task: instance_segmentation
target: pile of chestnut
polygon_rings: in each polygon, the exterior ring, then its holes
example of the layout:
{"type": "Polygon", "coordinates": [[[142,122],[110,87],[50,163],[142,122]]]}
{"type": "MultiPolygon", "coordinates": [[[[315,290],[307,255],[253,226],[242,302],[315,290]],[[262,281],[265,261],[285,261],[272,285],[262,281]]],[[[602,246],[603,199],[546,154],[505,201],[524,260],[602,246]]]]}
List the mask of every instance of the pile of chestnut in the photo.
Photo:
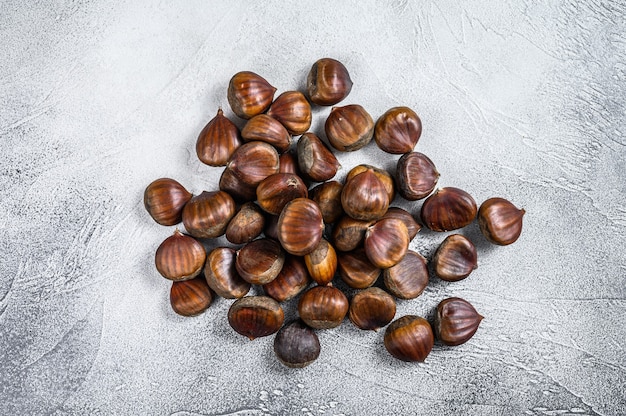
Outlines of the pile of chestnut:
{"type": "MultiPolygon", "coordinates": [[[[468,301],[452,297],[439,302],[434,324],[419,316],[407,315],[395,320],[397,299],[418,298],[429,282],[428,260],[408,246],[423,225],[434,231],[453,231],[467,226],[477,218],[483,235],[492,243],[506,246],[516,241],[521,232],[524,211],[501,197],[484,200],[479,209],[473,197],[462,189],[447,187],[435,190],[440,175],[429,157],[414,150],[423,129],[419,116],[407,106],[389,109],[375,122],[361,105],[334,106],[324,124],[327,143],[309,130],[312,120],[311,105],[332,106],[347,98],[353,83],[343,63],[326,57],[315,62],[307,77],[307,95],[291,90],[274,97],[276,88],[253,72],[239,72],[230,79],[227,99],[235,115],[248,121],[241,130],[219,110],[200,133],[195,147],[200,161],[211,166],[225,166],[217,189],[193,195],[174,179],[161,178],[148,185],[144,195],[145,208],[157,223],[168,226],[183,223],[186,234],[177,230],[158,247],[155,259],[157,271],[172,282],[170,298],[174,312],[189,317],[207,310],[215,295],[234,300],[228,312],[228,323],[238,333],[251,339],[275,334],[274,350],[279,360],[289,367],[304,367],[319,357],[320,345],[315,331],[339,326],[347,316],[356,327],[371,331],[387,326],[383,343],[391,355],[403,361],[424,361],[434,345],[435,336],[445,345],[461,345],[473,336],[483,318],[468,301]],[[401,156],[393,175],[375,166],[360,164],[349,171],[343,184],[333,179],[341,165],[332,151],[353,152],[365,147],[373,139],[382,151],[401,156]],[[390,207],[397,195],[409,201],[425,199],[418,215],[397,207],[390,207]],[[282,303],[297,296],[298,320],[285,324],[282,303]],[[224,236],[233,246],[216,247],[207,253],[201,241],[224,236]],[[356,292],[350,299],[332,283],[336,276],[356,292]],[[265,295],[248,295],[253,284],[261,287],[265,295]]],[[[477,266],[476,246],[463,234],[453,234],[444,239],[429,263],[435,276],[449,282],[466,278],[477,266]]]]}

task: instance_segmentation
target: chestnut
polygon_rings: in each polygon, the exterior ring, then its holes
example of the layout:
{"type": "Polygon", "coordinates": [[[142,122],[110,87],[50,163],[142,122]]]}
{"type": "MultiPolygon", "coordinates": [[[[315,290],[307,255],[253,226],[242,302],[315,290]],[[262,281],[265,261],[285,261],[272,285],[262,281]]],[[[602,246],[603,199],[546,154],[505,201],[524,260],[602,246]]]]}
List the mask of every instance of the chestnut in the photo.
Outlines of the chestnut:
{"type": "Polygon", "coordinates": [[[321,241],[324,229],[324,225],[321,212],[317,204],[313,201],[307,198],[296,198],[287,204],[280,215],[277,226],[278,239],[285,250],[289,253],[295,255],[303,256],[313,251],[321,241]]]}
{"type": "Polygon", "coordinates": [[[292,368],[303,368],[310,364],[318,358],[321,350],[320,343],[318,338],[314,331],[300,320],[296,320],[282,327],[275,336],[274,343],[274,351],[279,361],[286,366],[292,368]]]}
{"type": "Polygon", "coordinates": [[[278,120],[286,129],[290,134],[297,135],[303,134],[310,128],[312,120],[311,106],[304,95],[298,91],[286,91],[278,96],[271,105],[266,114],[278,120]]]}
{"type": "Polygon", "coordinates": [[[490,198],[481,204],[478,214],[478,220],[481,231],[487,240],[494,244],[501,245],[508,245],[514,243],[520,236],[522,229],[522,220],[525,213],[525,209],[519,209],[509,201],[503,198],[490,198]]]}
{"type": "Polygon", "coordinates": [[[367,256],[373,265],[379,268],[384,269],[391,267],[400,262],[407,252],[409,244],[409,236],[407,227],[402,220],[395,218],[386,218],[378,221],[366,231],[364,242],[364,246],[367,256]]]}
{"type": "Polygon", "coordinates": [[[327,181],[316,186],[309,191],[309,197],[317,203],[321,210],[323,219],[325,224],[331,224],[336,222],[340,218],[343,213],[343,209],[341,203],[341,193],[343,189],[343,185],[337,181],[327,181]]]}
{"type": "Polygon", "coordinates": [[[260,114],[250,118],[241,131],[241,135],[244,141],[262,141],[270,144],[276,148],[281,154],[290,148],[292,141],[291,136],[285,127],[277,120],[266,114],[260,114]]]}
{"type": "Polygon", "coordinates": [[[309,273],[313,280],[319,285],[325,285],[331,282],[335,274],[337,267],[337,256],[334,248],[328,241],[322,238],[322,239],[316,248],[311,252],[304,256],[305,263],[309,273]]]}
{"type": "Polygon", "coordinates": [[[301,319],[309,326],[316,329],[326,329],[336,327],[340,325],[348,312],[349,304],[348,300],[344,294],[337,288],[330,286],[316,286],[307,290],[301,297],[298,304],[298,312],[301,319]]]}
{"type": "Polygon", "coordinates": [[[173,234],[162,242],[158,248],[155,255],[155,264],[158,271],[162,276],[170,280],[177,281],[189,280],[197,276],[202,270],[206,257],[206,253],[204,248],[201,243],[189,236],[182,234],[177,228],[173,234]]]}
{"type": "Polygon", "coordinates": [[[307,78],[307,90],[309,98],[312,102],[318,105],[325,106],[335,105],[347,97],[351,90],[353,83],[345,66],[337,60],[330,58],[322,58],[315,62],[309,72],[307,78]]]}
{"type": "Polygon", "coordinates": [[[406,315],[392,322],[387,328],[384,335],[384,343],[385,347],[390,354],[396,358],[408,362],[424,362],[434,345],[434,336],[431,326],[427,320],[421,317],[413,315],[406,315]]]}
{"type": "Polygon", "coordinates": [[[197,139],[196,146],[196,152],[198,157],[201,162],[210,166],[225,166],[234,152],[242,143],[242,139],[239,130],[235,124],[224,115],[222,109],[219,108],[216,116],[210,120],[200,133],[197,139]]]}
{"type": "Polygon", "coordinates": [[[205,311],[211,304],[213,297],[205,279],[201,275],[196,278],[184,281],[173,281],[170,291],[170,303],[173,310],[178,314],[184,316],[195,316],[205,311]]]}
{"type": "Polygon", "coordinates": [[[310,283],[311,279],[308,273],[306,265],[302,257],[287,254],[282,268],[277,277],[273,280],[263,285],[263,289],[266,294],[279,302],[288,301],[303,291],[310,283]]]}
{"type": "Polygon", "coordinates": [[[261,181],[273,174],[278,173],[280,165],[278,152],[273,146],[267,143],[259,141],[246,142],[234,152],[226,167],[225,171],[230,170],[235,178],[242,184],[247,187],[255,189],[261,181]]]}
{"type": "Polygon", "coordinates": [[[199,195],[192,197],[190,201],[184,207],[182,216],[184,226],[188,233],[197,238],[213,238],[218,237],[224,234],[229,223],[235,212],[235,202],[229,194],[223,191],[216,191],[210,192],[204,191],[199,195]]]}
{"type": "Polygon", "coordinates": [[[470,303],[463,299],[456,297],[445,299],[438,304],[435,322],[435,331],[439,340],[446,345],[453,346],[461,345],[471,339],[476,332],[483,318],[470,303]]]}
{"type": "Polygon", "coordinates": [[[251,287],[250,283],[241,278],[237,272],[235,263],[236,253],[234,249],[227,247],[217,247],[211,251],[207,257],[206,263],[204,269],[204,275],[208,285],[216,294],[224,298],[231,299],[236,299],[245,296],[249,291],[251,287]]]}
{"type": "Polygon", "coordinates": [[[443,280],[450,281],[458,281],[467,277],[473,270],[477,268],[477,252],[473,243],[466,237],[460,234],[452,234],[447,237],[439,246],[432,260],[434,274],[443,280]]]}
{"type": "Polygon", "coordinates": [[[273,215],[280,215],[285,205],[292,200],[298,198],[308,198],[308,190],[306,185],[299,176],[289,173],[276,173],[269,176],[260,182],[256,190],[257,197],[257,201],[260,207],[266,212],[273,215]]]}
{"type": "Polygon", "coordinates": [[[376,220],[382,217],[388,209],[389,203],[388,193],[383,183],[371,169],[368,169],[347,180],[343,188],[341,196],[341,201],[344,212],[351,217],[358,220],[376,220]]]}
{"type": "Polygon", "coordinates": [[[283,153],[279,155],[279,173],[291,173],[300,176],[300,169],[298,163],[297,157],[292,150],[290,150],[283,153]]]}
{"type": "Polygon", "coordinates": [[[398,159],[395,175],[398,191],[404,199],[411,201],[422,199],[428,196],[434,189],[439,179],[440,175],[432,161],[424,154],[417,152],[411,152],[405,154],[398,159]]]}
{"type": "Polygon", "coordinates": [[[407,227],[409,234],[409,239],[413,240],[414,238],[421,229],[421,225],[419,225],[411,214],[407,211],[401,208],[397,207],[390,207],[384,215],[383,218],[396,218],[402,220],[407,227]]]}
{"type": "Polygon", "coordinates": [[[373,265],[369,260],[363,248],[359,248],[349,252],[340,252],[338,255],[338,271],[341,278],[349,287],[357,289],[363,289],[372,286],[381,274],[381,269],[373,265]]]}
{"type": "Polygon", "coordinates": [[[309,132],[304,134],[298,139],[297,146],[297,152],[298,164],[304,176],[311,180],[319,182],[325,181],[334,177],[340,167],[340,164],[335,156],[326,146],[314,133],[309,132]]]}
{"type": "Polygon", "coordinates": [[[413,299],[421,295],[424,290],[427,286],[429,281],[429,274],[427,266],[427,260],[420,254],[409,249],[403,259],[395,265],[383,271],[383,281],[385,286],[390,293],[400,299],[413,299]]]}
{"type": "Polygon", "coordinates": [[[244,280],[252,284],[257,284],[262,285],[270,282],[276,278],[283,266],[285,258],[285,254],[280,245],[274,240],[267,238],[261,238],[246,244],[236,254],[235,266],[238,273],[244,280]]]}
{"type": "Polygon", "coordinates": [[[433,231],[443,232],[455,230],[467,226],[476,218],[477,212],[477,208],[475,200],[466,192],[458,188],[450,187],[445,187],[438,190],[427,198],[424,202],[421,209],[421,216],[423,224],[433,231]]]}
{"type": "Polygon", "coordinates": [[[412,151],[419,140],[422,130],[422,124],[420,119],[416,113],[411,109],[404,106],[392,108],[385,112],[378,120],[375,126],[374,137],[375,141],[380,149],[388,153],[395,154],[403,154],[412,151]]]}
{"type": "Polygon", "coordinates": [[[371,141],[374,131],[374,122],[372,118],[362,106],[354,104],[341,107],[333,107],[325,123],[325,132],[331,146],[340,151],[355,151],[362,148],[371,141]]]}
{"type": "Polygon", "coordinates": [[[234,244],[245,244],[257,238],[263,231],[265,224],[265,217],[259,206],[253,202],[246,202],[241,206],[239,210],[232,218],[229,222],[225,231],[226,240],[234,244]]]}
{"type": "Polygon", "coordinates": [[[243,182],[233,170],[227,168],[223,170],[219,180],[219,190],[226,192],[235,200],[239,202],[246,202],[253,201],[256,197],[256,185],[250,185],[243,182]]]}
{"type": "Polygon", "coordinates": [[[389,199],[389,205],[393,202],[395,195],[395,187],[393,178],[386,170],[367,164],[359,164],[350,170],[346,176],[345,181],[346,183],[355,176],[365,171],[370,170],[380,179],[384,186],[387,192],[389,199]]]}
{"type": "Polygon", "coordinates": [[[158,224],[168,226],[179,224],[182,220],[182,212],[185,205],[192,197],[192,194],[185,189],[180,183],[173,179],[167,178],[161,178],[154,181],[147,186],[144,192],[144,206],[146,210],[150,215],[158,224]]]}
{"type": "Polygon", "coordinates": [[[234,113],[241,118],[248,119],[267,110],[272,102],[276,89],[267,80],[255,73],[250,71],[241,71],[234,75],[229,82],[227,97],[230,105],[234,113]]]}
{"type": "Polygon", "coordinates": [[[374,287],[370,287],[355,294],[350,303],[348,316],[351,322],[360,329],[367,330],[376,330],[386,325],[393,320],[396,312],[396,303],[392,296],[380,288],[374,287]]]}
{"type": "Polygon", "coordinates": [[[247,337],[251,340],[276,333],[281,327],[284,321],[284,312],[280,304],[270,297],[264,296],[248,296],[237,300],[230,307],[228,313],[228,320],[231,327],[238,333],[247,337]]]}
{"type": "Polygon", "coordinates": [[[333,243],[335,248],[340,251],[351,251],[360,246],[364,239],[367,229],[376,221],[363,221],[354,219],[347,215],[343,215],[335,224],[333,228],[332,235],[333,243]]]}

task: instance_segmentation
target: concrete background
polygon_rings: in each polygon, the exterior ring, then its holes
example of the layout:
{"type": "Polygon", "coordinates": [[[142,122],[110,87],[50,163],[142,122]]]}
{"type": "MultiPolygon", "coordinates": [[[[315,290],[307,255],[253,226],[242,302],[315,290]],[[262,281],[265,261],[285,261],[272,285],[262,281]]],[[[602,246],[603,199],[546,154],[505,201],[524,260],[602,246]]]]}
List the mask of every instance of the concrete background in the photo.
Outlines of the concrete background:
{"type": "MultiPolygon", "coordinates": [[[[314,414],[617,415],[626,413],[626,329],[623,318],[626,311],[626,137],[626,7],[622,1],[470,1],[460,5],[455,1],[186,2],[68,1],[50,3],[6,1],[0,7],[0,414],[98,414],[209,415],[314,414]],[[527,211],[521,240],[508,247],[491,247],[472,224],[465,232],[478,246],[479,268],[464,282],[446,283],[434,278],[421,298],[398,303],[398,317],[408,313],[427,315],[445,297],[460,296],[472,302],[485,318],[473,340],[454,349],[436,346],[424,364],[404,364],[389,357],[382,344],[383,332],[361,332],[347,321],[336,329],[319,332],[323,352],[317,362],[302,370],[285,369],[273,357],[271,337],[250,342],[230,329],[225,316],[231,301],[217,300],[204,315],[186,319],[174,314],[169,305],[169,282],[159,276],[153,265],[154,250],[175,228],[156,225],[142,208],[144,186],[159,177],[174,177],[193,192],[216,189],[221,169],[203,166],[195,157],[195,137],[220,106],[232,117],[226,98],[227,82],[236,71],[252,70],[266,77],[280,91],[301,89],[312,62],[327,55],[343,61],[351,73],[355,87],[343,104],[360,103],[376,118],[393,105],[408,105],[421,116],[425,129],[416,149],[430,156],[442,174],[440,185],[464,188],[480,202],[491,196],[506,197],[527,211]]],[[[382,153],[373,143],[357,154],[339,154],[341,180],[349,168],[363,161],[392,169],[398,157],[382,153]]],[[[428,257],[446,235],[422,231],[410,246],[428,257]]],[[[320,133],[329,109],[316,108],[312,130],[320,133]]],[[[421,202],[396,204],[417,213],[421,202]]],[[[284,306],[293,316],[294,302],[284,306]]]]}

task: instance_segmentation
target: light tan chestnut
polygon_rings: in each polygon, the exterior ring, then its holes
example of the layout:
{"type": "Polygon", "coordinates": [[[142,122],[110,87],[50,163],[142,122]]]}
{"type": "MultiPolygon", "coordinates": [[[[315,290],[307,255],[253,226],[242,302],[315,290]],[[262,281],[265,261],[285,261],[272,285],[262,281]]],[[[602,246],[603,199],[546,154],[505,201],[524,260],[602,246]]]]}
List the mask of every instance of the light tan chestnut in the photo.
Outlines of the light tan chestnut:
{"type": "Polygon", "coordinates": [[[350,302],[348,317],[353,324],[359,328],[365,330],[376,330],[386,325],[392,321],[395,316],[396,310],[396,303],[393,297],[382,289],[375,287],[371,287],[356,293],[350,302]]]}
{"type": "Polygon", "coordinates": [[[522,229],[522,222],[525,211],[524,209],[519,209],[509,201],[503,198],[491,198],[482,203],[478,213],[478,220],[481,231],[487,240],[494,244],[501,245],[508,245],[514,243],[520,236],[522,229]]]}
{"type": "Polygon", "coordinates": [[[188,233],[197,238],[213,238],[218,237],[224,234],[228,224],[235,213],[235,203],[228,193],[221,191],[217,191],[209,192],[205,191],[198,195],[193,197],[185,206],[183,210],[183,223],[188,233]]]}
{"type": "Polygon", "coordinates": [[[408,250],[403,259],[395,265],[383,271],[383,277],[384,285],[391,294],[401,299],[413,299],[421,295],[424,290],[427,286],[429,281],[429,274],[427,264],[427,260],[421,255],[414,251],[408,250]]]}
{"type": "Polygon", "coordinates": [[[395,187],[393,178],[386,170],[367,164],[359,164],[350,170],[346,176],[345,180],[346,182],[350,180],[355,176],[365,171],[370,170],[380,179],[384,186],[387,192],[389,199],[389,204],[391,204],[394,199],[395,195],[395,187]]]}
{"type": "Polygon", "coordinates": [[[192,237],[183,234],[177,229],[174,234],[163,241],[158,248],[155,255],[155,265],[159,273],[164,277],[170,280],[177,281],[189,280],[197,276],[202,270],[206,257],[206,253],[204,247],[192,237]]]}
{"type": "Polygon", "coordinates": [[[299,256],[295,256],[287,254],[282,268],[277,277],[269,283],[263,285],[263,289],[266,294],[279,302],[287,301],[298,295],[311,283],[311,279],[309,275],[303,258],[299,256]]]}
{"type": "Polygon", "coordinates": [[[318,285],[325,285],[331,282],[337,269],[337,257],[336,252],[332,245],[326,240],[322,238],[322,239],[318,245],[312,252],[305,255],[304,258],[309,274],[318,285]]]}
{"type": "Polygon", "coordinates": [[[270,282],[276,278],[283,266],[285,259],[285,254],[280,245],[274,240],[267,238],[262,238],[253,241],[242,247],[237,253],[235,263],[236,269],[239,275],[246,281],[252,284],[262,285],[270,282]]]}
{"type": "Polygon", "coordinates": [[[477,252],[473,243],[466,237],[460,234],[454,234],[448,236],[439,246],[432,260],[434,273],[443,280],[450,281],[458,281],[466,278],[473,270],[477,268],[477,252]]]}
{"type": "Polygon", "coordinates": [[[250,71],[242,71],[234,75],[229,82],[227,98],[230,105],[234,113],[241,118],[248,119],[267,110],[272,102],[276,89],[267,80],[255,73],[250,71]]]}
{"type": "Polygon", "coordinates": [[[377,120],[375,127],[374,139],[381,150],[393,154],[403,154],[412,151],[419,140],[422,130],[422,124],[420,119],[416,113],[411,109],[404,106],[391,108],[377,120]]]}
{"type": "Polygon", "coordinates": [[[193,279],[184,281],[177,281],[173,282],[170,291],[170,303],[174,311],[178,314],[184,316],[195,316],[205,311],[211,304],[213,296],[206,282],[201,275],[193,279]]]}
{"type": "Polygon", "coordinates": [[[144,192],[144,206],[146,210],[155,221],[162,225],[169,226],[179,224],[182,220],[182,212],[185,205],[192,197],[192,194],[185,189],[180,183],[173,179],[167,178],[161,178],[154,181],[148,185],[144,192]]]}
{"type": "Polygon", "coordinates": [[[301,297],[298,304],[298,313],[301,319],[309,326],[316,329],[325,329],[337,327],[342,323],[349,309],[349,301],[340,289],[330,286],[314,286],[306,291],[301,297]]]}
{"type": "Polygon", "coordinates": [[[277,120],[266,114],[260,114],[250,118],[240,133],[241,135],[246,142],[253,141],[262,141],[273,145],[281,154],[290,148],[292,141],[291,136],[285,127],[277,120]]]}
{"type": "Polygon", "coordinates": [[[299,176],[289,173],[276,173],[265,178],[258,186],[256,191],[258,204],[265,212],[274,215],[280,215],[285,205],[292,200],[298,198],[304,198],[308,197],[308,190],[306,185],[299,176]]]}
{"type": "Polygon", "coordinates": [[[285,251],[293,255],[303,256],[313,251],[321,241],[324,229],[322,214],[317,204],[313,201],[307,198],[296,198],[287,204],[280,215],[277,226],[277,231],[278,239],[285,251]]]}
{"type": "Polygon", "coordinates": [[[407,227],[402,220],[394,218],[386,218],[378,221],[367,229],[364,241],[364,246],[367,256],[374,266],[383,269],[389,268],[395,265],[401,261],[407,252],[409,244],[409,236],[407,227]]]}
{"type": "Polygon", "coordinates": [[[373,265],[367,256],[363,248],[359,248],[348,252],[342,252],[338,253],[338,267],[339,275],[344,282],[350,287],[356,289],[364,289],[373,285],[381,274],[381,269],[373,265]]]}
{"type": "Polygon", "coordinates": [[[314,181],[321,182],[326,181],[334,177],[340,167],[338,160],[334,155],[326,146],[315,134],[309,132],[302,135],[299,139],[297,145],[297,150],[298,164],[303,174],[308,178],[314,181]]]}
{"type": "Polygon", "coordinates": [[[362,245],[366,231],[376,221],[367,221],[357,220],[347,215],[343,215],[334,225],[332,233],[332,239],[334,247],[338,250],[346,252],[351,251],[362,245]]]}
{"type": "Polygon", "coordinates": [[[241,298],[247,294],[251,288],[251,284],[240,277],[237,272],[235,263],[236,257],[236,251],[228,247],[217,247],[211,251],[207,257],[206,263],[204,269],[204,276],[210,288],[218,295],[224,298],[231,299],[241,298]]]}
{"type": "Polygon", "coordinates": [[[372,118],[362,106],[358,105],[348,105],[341,107],[333,107],[325,123],[325,129],[326,135],[332,147],[341,151],[355,151],[362,148],[371,141],[374,131],[374,122],[372,118]]]}
{"type": "Polygon", "coordinates": [[[373,170],[369,169],[356,175],[346,182],[342,190],[341,199],[343,209],[346,214],[355,219],[364,221],[380,219],[387,211],[389,204],[389,200],[387,191],[384,185],[373,170]]]}
{"type": "Polygon", "coordinates": [[[245,202],[240,208],[230,221],[225,232],[226,239],[233,244],[244,244],[253,240],[259,236],[263,231],[265,224],[265,217],[260,207],[253,202],[245,202]]]}
{"type": "Polygon", "coordinates": [[[247,337],[251,340],[261,337],[268,336],[277,332],[283,324],[284,320],[284,312],[280,304],[270,297],[264,296],[247,296],[235,301],[228,310],[228,320],[231,327],[238,333],[247,337]]]}
{"type": "Polygon", "coordinates": [[[343,209],[341,203],[341,193],[344,185],[337,181],[327,181],[316,186],[309,191],[309,197],[317,203],[322,213],[323,219],[325,224],[331,224],[336,222],[343,214],[343,209]]]}
{"type": "Polygon", "coordinates": [[[351,90],[353,83],[345,66],[337,60],[330,58],[322,58],[314,63],[307,77],[307,90],[310,101],[318,105],[325,106],[335,105],[347,97],[351,90]]]}
{"type": "Polygon", "coordinates": [[[222,108],[219,108],[216,116],[208,122],[208,124],[203,128],[198,137],[196,143],[196,152],[199,160],[205,164],[212,166],[225,166],[234,152],[242,143],[242,139],[239,130],[235,124],[223,114],[222,108]]]}
{"type": "Polygon", "coordinates": [[[286,128],[288,132],[294,135],[299,135],[304,133],[310,128],[312,119],[311,107],[305,96],[300,91],[288,91],[279,95],[271,105],[267,113],[270,116],[278,120],[286,128]]]}
{"type": "Polygon", "coordinates": [[[401,208],[397,207],[390,207],[382,218],[397,218],[403,221],[407,227],[409,234],[409,239],[412,240],[417,234],[421,230],[421,226],[417,223],[412,215],[407,211],[401,208]]]}

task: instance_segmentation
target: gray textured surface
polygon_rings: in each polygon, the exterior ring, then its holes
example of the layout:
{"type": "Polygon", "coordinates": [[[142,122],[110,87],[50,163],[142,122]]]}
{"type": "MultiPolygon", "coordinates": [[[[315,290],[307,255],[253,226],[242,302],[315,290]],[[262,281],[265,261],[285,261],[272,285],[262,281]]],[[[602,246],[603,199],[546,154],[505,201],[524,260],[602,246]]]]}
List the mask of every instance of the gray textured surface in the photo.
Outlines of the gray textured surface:
{"type": "MultiPolygon", "coordinates": [[[[0,414],[141,414],[166,415],[355,414],[616,415],[626,413],[626,298],[626,167],[626,36],[626,8],[622,1],[505,1],[381,2],[184,2],[180,3],[108,1],[3,2],[0,8],[0,232],[0,414]],[[281,91],[301,88],[310,64],[324,55],[342,60],[351,72],[355,87],[345,103],[361,103],[375,118],[394,105],[409,105],[421,115],[425,131],[417,148],[431,157],[442,174],[440,184],[465,188],[479,201],[503,195],[528,211],[521,240],[509,247],[490,247],[471,226],[467,231],[479,248],[479,268],[465,281],[447,284],[434,279],[420,299],[398,303],[398,314],[428,314],[441,298],[454,295],[466,298],[486,317],[473,340],[457,348],[436,347],[423,365],[393,361],[382,346],[382,332],[358,332],[350,323],[319,333],[323,350],[318,361],[301,371],[287,370],[274,360],[270,338],[248,341],[232,332],[225,318],[230,301],[217,300],[204,315],[185,320],[169,308],[169,284],[153,268],[153,252],[173,230],[155,225],[142,208],[143,188],[156,177],[173,176],[193,192],[215,189],[220,169],[206,167],[196,159],[193,146],[198,132],[220,106],[229,110],[224,93],[230,76],[241,69],[260,73],[281,91]]],[[[345,168],[363,161],[391,168],[397,158],[382,153],[372,144],[361,153],[338,155],[345,168]]],[[[445,236],[422,231],[411,246],[428,255],[445,236]]],[[[317,110],[313,130],[319,132],[328,109],[317,110]]],[[[416,213],[420,203],[402,205],[416,213]]]]}

